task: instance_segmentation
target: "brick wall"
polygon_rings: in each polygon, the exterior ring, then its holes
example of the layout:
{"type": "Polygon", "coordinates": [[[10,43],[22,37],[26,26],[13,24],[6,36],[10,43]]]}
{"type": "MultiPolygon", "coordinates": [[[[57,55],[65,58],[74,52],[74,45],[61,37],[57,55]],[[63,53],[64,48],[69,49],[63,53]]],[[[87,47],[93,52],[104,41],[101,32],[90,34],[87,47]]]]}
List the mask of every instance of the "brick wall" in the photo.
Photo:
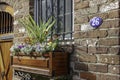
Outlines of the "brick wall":
{"type": "Polygon", "coordinates": [[[118,0],[74,0],[74,27],[75,33],[74,31],[75,45],[75,51],[72,57],[71,63],[71,67],[73,72],[73,80],[120,80],[120,38],[119,40],[120,32],[120,9],[120,1],[118,0]],[[99,28],[95,29],[91,28],[89,24],[89,20],[97,15],[103,19],[103,23],[99,28]]]}
{"type": "MultiPolygon", "coordinates": [[[[120,43],[119,39],[120,21],[120,8],[119,0],[74,0],[74,27],[75,33],[74,31],[75,45],[75,51],[71,58],[71,66],[72,70],[73,80],[120,80],[120,43]],[[103,20],[103,24],[97,29],[92,29],[89,24],[89,20],[94,16],[98,16],[102,18],[103,20]]],[[[33,5],[31,4],[33,3],[29,3],[29,0],[4,0],[0,0],[1,2],[5,2],[9,4],[13,7],[15,11],[14,22],[14,43],[24,42],[23,41],[26,36],[26,34],[24,33],[22,33],[18,30],[22,29],[22,26],[18,24],[18,19],[22,18],[22,17],[27,15],[31,11],[32,7],[29,7],[29,4],[33,5]]]]}
{"type": "Polygon", "coordinates": [[[24,42],[24,38],[27,36],[25,32],[23,32],[19,31],[25,28],[21,27],[23,26],[19,24],[18,20],[23,17],[29,14],[29,0],[17,0],[16,3],[16,7],[15,5],[14,9],[16,13],[17,14],[13,17],[15,17],[14,24],[14,43],[24,42]]]}

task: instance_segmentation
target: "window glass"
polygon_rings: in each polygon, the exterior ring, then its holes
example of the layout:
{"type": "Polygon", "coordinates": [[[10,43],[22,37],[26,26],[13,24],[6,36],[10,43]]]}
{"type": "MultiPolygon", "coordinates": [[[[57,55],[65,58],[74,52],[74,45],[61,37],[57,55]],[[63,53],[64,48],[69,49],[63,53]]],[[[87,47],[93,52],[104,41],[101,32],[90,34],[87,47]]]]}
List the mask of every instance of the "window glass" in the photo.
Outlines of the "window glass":
{"type": "Polygon", "coordinates": [[[73,12],[72,4],[72,0],[35,0],[34,11],[35,11],[34,13],[35,19],[37,23],[39,22],[39,18],[40,18],[44,21],[47,21],[49,17],[54,16],[56,19],[56,25],[55,23],[53,30],[56,31],[52,34],[60,34],[61,38],[61,39],[70,38],[72,39],[72,33],[71,35],[72,31],[72,26],[73,22],[72,18],[73,20],[72,16],[73,18],[72,13],[73,13],[72,10],[73,12]]]}

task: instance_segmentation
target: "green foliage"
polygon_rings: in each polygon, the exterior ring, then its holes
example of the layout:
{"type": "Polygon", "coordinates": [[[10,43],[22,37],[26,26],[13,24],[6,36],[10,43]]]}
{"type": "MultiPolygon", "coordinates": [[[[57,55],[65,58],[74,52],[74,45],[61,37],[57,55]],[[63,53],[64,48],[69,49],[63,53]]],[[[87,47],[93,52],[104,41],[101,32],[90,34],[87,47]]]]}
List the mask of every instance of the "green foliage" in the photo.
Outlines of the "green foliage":
{"type": "Polygon", "coordinates": [[[28,36],[31,38],[33,45],[35,43],[39,43],[37,42],[41,43],[45,42],[48,36],[50,35],[51,29],[54,25],[56,21],[53,17],[50,17],[47,22],[44,22],[40,20],[40,24],[37,24],[34,20],[29,14],[28,16],[23,18],[19,20],[20,22],[26,30],[28,32],[28,36]]]}
{"type": "Polygon", "coordinates": [[[45,49],[47,52],[52,51],[54,51],[57,46],[58,46],[58,41],[59,43],[58,39],[51,41],[46,44],[45,49]]]}

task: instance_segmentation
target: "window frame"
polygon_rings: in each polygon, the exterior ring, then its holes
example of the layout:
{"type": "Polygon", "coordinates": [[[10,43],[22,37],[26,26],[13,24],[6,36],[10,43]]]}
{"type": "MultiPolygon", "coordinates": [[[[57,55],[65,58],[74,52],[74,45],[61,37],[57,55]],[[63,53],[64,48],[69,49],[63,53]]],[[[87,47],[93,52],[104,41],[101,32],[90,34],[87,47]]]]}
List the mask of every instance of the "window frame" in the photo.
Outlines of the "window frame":
{"type": "MultiPolygon", "coordinates": [[[[65,3],[67,0],[64,0],[64,12],[63,11],[64,21],[63,22],[64,25],[63,26],[64,29],[63,30],[64,30],[64,32],[60,32],[60,33],[58,33],[58,23],[59,21],[58,20],[60,19],[58,17],[60,17],[60,15],[58,15],[58,11],[59,11],[59,9],[57,9],[57,13],[56,14],[57,14],[57,16],[55,17],[57,19],[57,23],[56,24],[57,25],[57,32],[55,34],[57,33],[59,35],[62,36],[62,38],[60,38],[60,40],[73,40],[73,31],[74,31],[74,16],[73,16],[73,13],[74,13],[74,1],[73,0],[71,0],[71,8],[70,8],[71,9],[71,12],[68,12],[66,13],[65,10],[66,9],[66,3],[65,3]],[[70,31],[66,32],[65,28],[66,28],[66,21],[65,20],[67,15],[67,13],[70,13],[71,16],[71,21],[70,21],[71,22],[71,25],[70,25],[70,31]],[[71,36],[68,38],[68,37],[64,37],[68,34],[71,36]]],[[[38,22],[39,21],[38,18],[37,18],[39,15],[42,16],[42,11],[39,11],[41,9],[42,10],[42,0],[34,0],[35,1],[34,4],[35,6],[34,6],[34,18],[37,23],[40,23],[38,22]],[[38,1],[40,1],[38,2],[38,1]],[[41,5],[39,6],[39,5],[41,5]],[[39,6],[39,7],[38,6],[39,6]],[[41,6],[41,7],[40,7],[41,6]]],[[[52,16],[53,16],[53,8],[54,8],[53,5],[51,5],[52,9],[51,9],[52,10],[52,16]]],[[[57,5],[57,8],[58,8],[59,5],[58,5],[59,4],[59,1],[58,0],[56,0],[58,4],[57,5]]],[[[47,6],[47,0],[43,0],[46,1],[45,3],[46,3],[47,6]]],[[[48,10],[46,10],[46,13],[49,13],[47,12],[48,10]]],[[[52,3],[53,3],[53,0],[52,0],[52,3]]],[[[46,6],[46,8],[48,7],[46,6]]],[[[53,35],[53,33],[51,35],[53,35]]],[[[47,15],[46,16],[47,17],[47,15]]]]}

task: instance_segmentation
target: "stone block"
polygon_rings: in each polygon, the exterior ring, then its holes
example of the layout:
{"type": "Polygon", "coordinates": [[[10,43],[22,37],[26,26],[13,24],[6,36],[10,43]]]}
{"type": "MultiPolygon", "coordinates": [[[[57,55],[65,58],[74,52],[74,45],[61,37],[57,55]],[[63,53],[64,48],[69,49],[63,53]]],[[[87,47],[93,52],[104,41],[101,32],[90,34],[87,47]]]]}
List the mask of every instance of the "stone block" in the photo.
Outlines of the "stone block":
{"type": "Polygon", "coordinates": [[[75,17],[75,23],[78,24],[87,23],[89,19],[88,18],[87,16],[82,16],[78,15],[76,16],[75,17]]]}
{"type": "Polygon", "coordinates": [[[78,32],[77,32],[73,34],[74,38],[76,39],[80,37],[80,33],[78,32]]]}
{"type": "Polygon", "coordinates": [[[119,64],[120,62],[120,56],[118,55],[109,55],[105,54],[107,55],[100,55],[96,56],[98,57],[98,63],[113,64],[119,64]]]}
{"type": "Polygon", "coordinates": [[[96,75],[92,73],[88,72],[80,72],[80,78],[82,78],[86,80],[96,80],[96,75]]]}
{"type": "Polygon", "coordinates": [[[115,46],[120,44],[119,42],[119,38],[107,38],[105,39],[100,39],[98,43],[98,45],[107,46],[115,46]]]}
{"type": "Polygon", "coordinates": [[[89,2],[87,1],[82,1],[84,2],[76,3],[75,7],[76,11],[78,9],[88,8],[89,6],[89,2]]]}
{"type": "Polygon", "coordinates": [[[108,32],[109,37],[116,37],[120,36],[120,29],[116,28],[112,29],[109,29],[108,32]]]}
{"type": "Polygon", "coordinates": [[[108,52],[108,47],[88,47],[88,53],[101,54],[107,54],[108,52]]]}
{"type": "Polygon", "coordinates": [[[116,74],[120,74],[120,65],[109,65],[108,70],[109,73],[116,74]]]}
{"type": "Polygon", "coordinates": [[[80,63],[76,62],[75,65],[74,69],[79,71],[81,70],[84,71],[82,70],[87,71],[88,69],[88,64],[82,63],[80,63]]]}
{"type": "Polygon", "coordinates": [[[80,25],[79,24],[75,24],[74,27],[74,31],[80,31],[80,25]]]}
{"type": "Polygon", "coordinates": [[[114,20],[112,20],[104,21],[100,28],[118,28],[120,23],[119,22],[120,20],[116,19],[114,20]]]}
{"type": "Polygon", "coordinates": [[[88,17],[91,19],[94,17],[99,16],[100,17],[104,20],[108,18],[108,13],[101,13],[97,14],[93,14],[88,17]]]}
{"type": "Polygon", "coordinates": [[[88,66],[88,70],[91,71],[97,72],[106,73],[108,72],[108,68],[106,64],[89,64],[88,66]]]}
{"type": "Polygon", "coordinates": [[[108,15],[110,19],[115,18],[120,18],[120,10],[113,10],[109,12],[108,15]]]}
{"type": "Polygon", "coordinates": [[[115,2],[112,2],[106,5],[102,5],[100,8],[100,12],[106,12],[114,9],[118,9],[119,7],[119,1],[115,2]]]}
{"type": "Polygon", "coordinates": [[[95,55],[84,53],[78,53],[79,55],[79,61],[82,62],[93,62],[93,63],[97,62],[97,57],[95,55]]]}
{"type": "Polygon", "coordinates": [[[94,30],[86,32],[88,33],[88,38],[103,38],[107,37],[108,33],[106,30],[94,30]]]}
{"type": "Polygon", "coordinates": [[[108,74],[97,74],[97,80],[120,80],[120,77],[116,75],[108,74]]]}
{"type": "Polygon", "coordinates": [[[115,54],[119,55],[120,53],[120,47],[111,47],[110,49],[109,47],[109,52],[107,53],[111,54],[115,54]]]}
{"type": "Polygon", "coordinates": [[[86,23],[85,24],[81,24],[81,31],[85,32],[91,30],[95,29],[89,25],[91,24],[86,23]]]}
{"type": "Polygon", "coordinates": [[[90,2],[90,6],[93,6],[103,4],[107,2],[107,0],[93,0],[91,1],[90,2]]]}

